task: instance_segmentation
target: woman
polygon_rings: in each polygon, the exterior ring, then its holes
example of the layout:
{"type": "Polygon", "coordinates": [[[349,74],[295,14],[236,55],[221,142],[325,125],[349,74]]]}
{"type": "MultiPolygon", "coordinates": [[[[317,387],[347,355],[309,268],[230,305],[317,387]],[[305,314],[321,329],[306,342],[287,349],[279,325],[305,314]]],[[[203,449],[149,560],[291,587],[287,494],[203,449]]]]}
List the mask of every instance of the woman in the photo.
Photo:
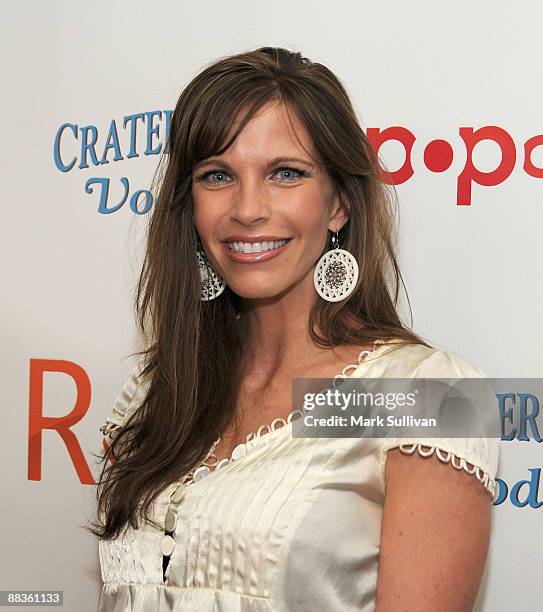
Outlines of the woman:
{"type": "Polygon", "coordinates": [[[98,610],[240,610],[277,611],[418,610],[470,610],[478,592],[488,549],[492,498],[498,461],[498,439],[436,439],[427,447],[422,439],[292,437],[291,428],[302,413],[290,404],[293,378],[376,377],[485,377],[482,371],[452,352],[434,349],[402,324],[396,311],[400,274],[396,259],[392,199],[381,180],[378,161],[361,129],[343,86],[326,67],[283,49],[266,47],[218,60],[194,78],[180,96],[172,118],[167,161],[159,166],[156,205],[149,224],[147,251],[135,300],[140,326],[148,342],[103,428],[110,451],[98,488],[98,521],[92,526],[99,542],[103,587],[98,610]],[[388,275],[395,278],[394,301],[388,275]]]}

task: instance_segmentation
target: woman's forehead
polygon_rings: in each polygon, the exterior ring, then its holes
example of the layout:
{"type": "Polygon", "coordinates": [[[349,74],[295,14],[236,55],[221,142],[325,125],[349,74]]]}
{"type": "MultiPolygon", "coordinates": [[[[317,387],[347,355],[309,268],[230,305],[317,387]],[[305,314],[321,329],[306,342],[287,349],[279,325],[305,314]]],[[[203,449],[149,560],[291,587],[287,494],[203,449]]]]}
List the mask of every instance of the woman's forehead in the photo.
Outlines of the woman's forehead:
{"type": "Polygon", "coordinates": [[[314,144],[303,122],[295,111],[287,110],[284,104],[279,104],[274,100],[257,110],[249,119],[226,150],[222,150],[234,135],[247,113],[245,109],[232,123],[221,147],[215,152],[198,162],[198,167],[208,161],[228,160],[236,158],[253,160],[258,159],[265,165],[282,161],[296,161],[314,166],[319,164],[318,155],[315,149],[314,144]]]}

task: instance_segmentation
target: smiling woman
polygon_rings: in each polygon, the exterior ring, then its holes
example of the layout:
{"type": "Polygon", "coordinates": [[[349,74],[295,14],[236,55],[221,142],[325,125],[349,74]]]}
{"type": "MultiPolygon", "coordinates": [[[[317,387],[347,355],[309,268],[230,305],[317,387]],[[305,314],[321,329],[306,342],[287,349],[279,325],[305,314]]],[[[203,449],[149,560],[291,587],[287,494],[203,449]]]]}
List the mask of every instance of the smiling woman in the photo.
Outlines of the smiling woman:
{"type": "MultiPolygon", "coordinates": [[[[244,308],[252,310],[249,298],[271,298],[292,287],[288,302],[303,300],[308,311],[315,292],[308,272],[321,255],[328,230],[338,231],[347,221],[347,212],[303,122],[283,99],[272,99],[257,110],[222,156],[203,160],[193,173],[192,193],[195,227],[210,262],[220,276],[229,279],[228,285],[236,295],[244,297],[244,308]]],[[[239,119],[232,124],[233,131],[238,127],[239,119]]]]}
{"type": "Polygon", "coordinates": [[[194,78],[181,93],[171,120],[169,155],[162,158],[152,188],[158,190],[134,306],[147,344],[104,424],[106,454],[97,492],[97,517],[90,530],[98,537],[103,586],[98,610],[291,611],[342,610],[469,610],[476,596],[487,554],[491,504],[499,458],[499,440],[483,438],[294,438],[291,427],[302,414],[291,402],[294,378],[432,378],[485,377],[482,371],[452,352],[436,350],[403,324],[396,311],[401,276],[397,262],[393,190],[380,181],[381,167],[359,125],[344,87],[327,67],[285,49],[264,47],[215,61],[194,78]]]}

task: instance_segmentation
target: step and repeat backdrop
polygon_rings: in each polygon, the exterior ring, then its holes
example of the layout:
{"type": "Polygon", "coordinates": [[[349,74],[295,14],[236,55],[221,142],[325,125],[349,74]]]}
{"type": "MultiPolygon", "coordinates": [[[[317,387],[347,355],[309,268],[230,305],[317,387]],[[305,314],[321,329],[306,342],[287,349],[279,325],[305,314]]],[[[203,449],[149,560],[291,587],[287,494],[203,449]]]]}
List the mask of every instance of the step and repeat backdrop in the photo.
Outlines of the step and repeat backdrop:
{"type": "MultiPolygon", "coordinates": [[[[93,511],[96,472],[94,454],[102,449],[101,427],[135,360],[128,355],[140,348],[132,307],[133,293],[143,255],[145,228],[154,207],[149,185],[163,149],[173,109],[180,91],[204,66],[218,57],[260,46],[282,46],[328,65],[346,86],[364,129],[394,179],[400,203],[400,260],[412,311],[403,298],[402,318],[435,347],[456,352],[494,378],[538,378],[543,376],[542,270],[543,182],[543,88],[541,73],[543,6],[535,2],[516,4],[484,0],[471,5],[453,2],[276,2],[272,5],[236,0],[225,3],[114,1],[93,3],[48,1],[6,4],[1,26],[4,63],[3,111],[2,330],[3,422],[1,432],[3,494],[0,575],[0,590],[63,590],[65,610],[95,610],[101,586],[97,542],[82,527],[93,511]]],[[[537,396],[521,402],[519,384],[504,415],[499,494],[494,503],[491,548],[477,607],[485,612],[534,611],[542,609],[539,575],[543,554],[542,417],[537,396]]]]}

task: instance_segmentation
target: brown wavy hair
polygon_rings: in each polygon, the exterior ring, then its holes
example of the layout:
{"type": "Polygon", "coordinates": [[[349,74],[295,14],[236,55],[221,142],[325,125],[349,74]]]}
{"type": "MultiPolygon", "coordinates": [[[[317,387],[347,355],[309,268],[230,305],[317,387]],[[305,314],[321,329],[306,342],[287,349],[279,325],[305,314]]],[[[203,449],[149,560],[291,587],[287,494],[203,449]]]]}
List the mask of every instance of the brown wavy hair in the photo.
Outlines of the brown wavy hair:
{"type": "Polygon", "coordinates": [[[383,180],[385,170],[361,128],[343,84],[326,66],[283,48],[263,47],[216,60],[203,69],[183,90],[175,106],[168,137],[151,185],[155,203],[148,223],[146,251],[134,298],[135,315],[147,348],[138,354],[145,357],[144,375],[149,375],[149,386],[140,408],[127,420],[101,459],[104,463],[97,488],[97,519],[88,530],[102,539],[117,537],[125,525],[137,528],[141,518],[160,527],[147,515],[158,493],[200,463],[215,440],[233,420],[246,347],[243,318],[236,319],[242,301],[228,286],[216,300],[200,301],[200,275],[195,254],[199,240],[195,229],[191,191],[193,169],[199,161],[225,152],[250,119],[266,103],[276,99],[298,115],[312,139],[321,164],[327,171],[350,217],[339,232],[340,245],[356,257],[359,267],[358,285],[348,299],[332,303],[317,298],[308,315],[309,332],[316,345],[333,349],[343,345],[360,345],[380,339],[395,339],[430,346],[401,322],[397,310],[400,281],[405,290],[396,255],[398,206],[395,188],[383,180]],[[239,126],[232,132],[233,120],[240,118],[239,126]]]}

